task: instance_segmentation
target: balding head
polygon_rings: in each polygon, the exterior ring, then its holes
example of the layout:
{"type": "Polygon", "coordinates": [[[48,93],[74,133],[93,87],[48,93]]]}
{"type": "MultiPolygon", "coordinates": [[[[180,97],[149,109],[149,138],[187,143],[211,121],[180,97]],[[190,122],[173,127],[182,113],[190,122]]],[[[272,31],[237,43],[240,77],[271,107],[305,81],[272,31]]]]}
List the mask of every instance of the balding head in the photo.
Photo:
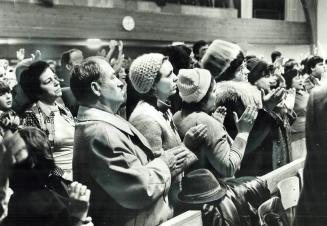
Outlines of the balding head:
{"type": "Polygon", "coordinates": [[[97,81],[103,80],[104,73],[104,69],[106,70],[110,70],[110,72],[114,73],[114,71],[107,61],[102,57],[94,56],[86,59],[79,65],[75,66],[72,72],[72,77],[71,75],[70,83],[71,89],[76,99],[82,104],[86,104],[94,102],[97,100],[97,96],[96,96],[91,88],[91,83],[97,81]]]}

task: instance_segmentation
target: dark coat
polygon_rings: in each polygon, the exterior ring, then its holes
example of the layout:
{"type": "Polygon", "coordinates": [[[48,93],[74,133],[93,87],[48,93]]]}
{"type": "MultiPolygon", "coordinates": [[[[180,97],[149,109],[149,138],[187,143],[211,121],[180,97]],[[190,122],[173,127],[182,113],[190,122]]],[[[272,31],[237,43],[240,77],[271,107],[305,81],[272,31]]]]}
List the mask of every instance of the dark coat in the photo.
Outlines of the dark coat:
{"type": "Polygon", "coordinates": [[[323,225],[327,225],[327,163],[327,119],[326,115],[327,111],[327,87],[325,86],[313,89],[309,98],[307,112],[306,129],[307,155],[303,174],[304,178],[304,184],[298,204],[296,214],[295,225],[300,226],[309,225],[314,226],[323,225]]]}
{"type": "Polygon", "coordinates": [[[253,226],[260,225],[258,219],[257,210],[260,205],[270,197],[270,192],[265,182],[258,178],[245,177],[241,178],[235,179],[226,182],[227,186],[227,192],[225,196],[221,199],[209,204],[205,204],[202,209],[203,221],[204,225],[209,226],[253,226]]]}
{"type": "Polygon", "coordinates": [[[14,193],[11,197],[8,208],[8,215],[1,224],[1,226],[64,226],[75,225],[78,220],[70,215],[69,200],[66,183],[68,182],[60,177],[52,175],[45,184],[39,183],[34,180],[32,184],[30,179],[29,184],[19,183],[19,188],[14,187],[14,193]]]}

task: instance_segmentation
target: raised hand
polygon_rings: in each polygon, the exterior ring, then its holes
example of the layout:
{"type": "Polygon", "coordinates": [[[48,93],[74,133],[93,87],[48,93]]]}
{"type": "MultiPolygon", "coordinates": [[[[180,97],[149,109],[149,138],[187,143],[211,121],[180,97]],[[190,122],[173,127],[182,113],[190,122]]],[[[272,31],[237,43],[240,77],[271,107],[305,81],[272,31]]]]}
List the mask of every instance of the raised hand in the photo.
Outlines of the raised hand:
{"type": "Polygon", "coordinates": [[[251,106],[247,107],[240,118],[239,119],[236,112],[233,112],[233,114],[237,129],[238,129],[238,133],[248,133],[252,130],[253,126],[258,114],[258,111],[256,107],[252,107],[251,106]]]}
{"type": "Polygon", "coordinates": [[[107,53],[105,49],[103,48],[97,52],[98,57],[99,56],[106,57],[107,53]]]}
{"type": "Polygon", "coordinates": [[[223,123],[225,119],[227,112],[227,111],[226,107],[222,106],[219,106],[216,110],[212,115],[212,117],[216,119],[218,122],[223,123]]]}
{"type": "Polygon", "coordinates": [[[22,48],[17,51],[16,52],[16,56],[19,61],[22,61],[25,57],[25,50],[26,49],[22,48]]]}
{"type": "Polygon", "coordinates": [[[286,88],[286,83],[285,79],[282,75],[281,73],[276,73],[275,75],[279,84],[279,87],[284,88],[286,88]]]}
{"type": "Polygon", "coordinates": [[[283,99],[283,97],[285,93],[285,89],[280,87],[271,91],[267,94],[265,94],[264,90],[261,90],[263,104],[264,108],[265,108],[272,111],[283,99]]]}
{"type": "Polygon", "coordinates": [[[119,52],[122,52],[123,50],[123,42],[124,41],[120,40],[118,42],[118,48],[119,52]]]}
{"type": "Polygon", "coordinates": [[[110,40],[109,43],[109,48],[110,50],[114,50],[115,48],[118,44],[116,40],[110,40]]]}
{"type": "Polygon", "coordinates": [[[42,55],[40,50],[36,50],[35,52],[31,54],[32,61],[38,61],[42,59],[42,55]]]}
{"type": "Polygon", "coordinates": [[[287,91],[287,94],[285,98],[284,103],[287,109],[292,110],[293,110],[295,104],[296,90],[295,88],[291,88],[291,89],[287,91]]]}

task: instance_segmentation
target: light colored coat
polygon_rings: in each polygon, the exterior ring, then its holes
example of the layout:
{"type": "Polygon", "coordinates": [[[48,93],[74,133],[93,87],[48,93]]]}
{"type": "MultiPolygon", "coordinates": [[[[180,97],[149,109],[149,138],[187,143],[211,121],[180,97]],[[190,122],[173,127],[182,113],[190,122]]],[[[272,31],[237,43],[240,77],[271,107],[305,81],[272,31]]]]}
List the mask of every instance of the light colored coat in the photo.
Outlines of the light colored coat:
{"type": "Polygon", "coordinates": [[[171,217],[170,207],[166,201],[166,195],[170,187],[171,181],[171,175],[168,167],[165,162],[158,158],[154,159],[154,156],[146,139],[129,123],[124,119],[119,116],[98,109],[81,106],[78,115],[78,121],[75,132],[74,158],[73,163],[74,175],[74,179],[88,186],[92,190],[90,208],[90,213],[93,219],[95,225],[157,225],[171,217]]]}
{"type": "Polygon", "coordinates": [[[177,131],[172,128],[169,120],[173,121],[171,111],[167,110],[167,119],[165,119],[163,113],[155,108],[155,107],[144,101],[140,101],[136,107],[131,115],[129,120],[133,126],[137,129],[146,137],[154,152],[155,156],[160,156],[163,150],[167,150],[178,146],[182,143],[177,131]]]}
{"type": "Polygon", "coordinates": [[[187,131],[192,127],[201,124],[207,125],[207,136],[206,141],[200,144],[198,153],[196,153],[199,160],[197,168],[206,168],[210,170],[219,178],[233,177],[235,173],[240,167],[241,161],[243,157],[246,145],[246,140],[238,136],[236,137],[234,141],[230,138],[222,124],[215,119],[204,112],[190,112],[178,111],[174,116],[174,121],[178,129],[179,134],[184,137],[187,131]]]}

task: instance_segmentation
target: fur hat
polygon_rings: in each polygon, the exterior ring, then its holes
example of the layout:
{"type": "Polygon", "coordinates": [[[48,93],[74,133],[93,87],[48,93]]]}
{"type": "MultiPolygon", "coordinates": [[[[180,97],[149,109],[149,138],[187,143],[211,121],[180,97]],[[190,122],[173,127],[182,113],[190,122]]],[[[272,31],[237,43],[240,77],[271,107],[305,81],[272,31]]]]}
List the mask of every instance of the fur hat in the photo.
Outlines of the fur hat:
{"type": "Polygon", "coordinates": [[[159,53],[148,53],[150,54],[145,54],[138,57],[133,61],[130,67],[129,76],[129,78],[133,86],[138,93],[144,94],[149,92],[153,85],[159,73],[159,71],[165,58],[165,56],[159,53]]]}
{"type": "Polygon", "coordinates": [[[257,58],[252,58],[247,61],[247,67],[250,72],[249,71],[248,77],[248,81],[252,84],[253,84],[258,80],[263,77],[267,74],[268,64],[264,61],[261,60],[257,58]]]}
{"type": "Polygon", "coordinates": [[[214,40],[209,47],[206,52],[201,61],[201,65],[203,68],[208,69],[215,78],[220,76],[230,65],[231,62],[237,58],[241,51],[241,48],[237,45],[226,41],[220,40],[214,40]]]}
{"type": "Polygon", "coordinates": [[[188,103],[196,103],[200,101],[206,94],[210,86],[212,77],[209,71],[204,69],[195,68],[193,69],[181,69],[179,72],[177,85],[179,90],[179,94],[183,101],[187,102],[188,103]]]}

